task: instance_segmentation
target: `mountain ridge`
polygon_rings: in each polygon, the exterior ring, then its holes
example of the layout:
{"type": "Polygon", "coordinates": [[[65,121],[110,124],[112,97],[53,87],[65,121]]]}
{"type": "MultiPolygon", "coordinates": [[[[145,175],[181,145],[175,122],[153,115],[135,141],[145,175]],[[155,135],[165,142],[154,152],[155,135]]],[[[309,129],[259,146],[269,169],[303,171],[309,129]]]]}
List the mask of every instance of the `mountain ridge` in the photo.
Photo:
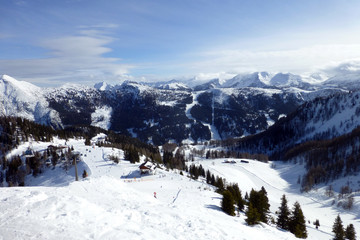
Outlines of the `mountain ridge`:
{"type": "Polygon", "coordinates": [[[337,86],[307,84],[299,75],[287,74],[278,74],[274,75],[264,72],[256,72],[251,74],[238,75],[226,81],[214,79],[207,83],[189,88],[182,81],[172,80],[167,82],[150,84],[131,81],[125,81],[118,85],[111,85],[104,82],[96,84],[92,87],[75,84],[66,84],[57,88],[40,88],[30,84],[26,89],[21,88],[27,84],[8,77],[2,77],[0,94],[3,98],[1,114],[26,117],[31,120],[58,128],[80,124],[98,126],[125,134],[139,137],[143,141],[153,143],[157,145],[167,142],[193,142],[241,137],[264,131],[281,117],[288,115],[304,102],[312,100],[319,96],[324,97],[339,92],[348,91],[337,86]],[[271,82],[279,84],[277,87],[271,86],[271,82]],[[5,90],[12,88],[12,92],[5,90]]]}

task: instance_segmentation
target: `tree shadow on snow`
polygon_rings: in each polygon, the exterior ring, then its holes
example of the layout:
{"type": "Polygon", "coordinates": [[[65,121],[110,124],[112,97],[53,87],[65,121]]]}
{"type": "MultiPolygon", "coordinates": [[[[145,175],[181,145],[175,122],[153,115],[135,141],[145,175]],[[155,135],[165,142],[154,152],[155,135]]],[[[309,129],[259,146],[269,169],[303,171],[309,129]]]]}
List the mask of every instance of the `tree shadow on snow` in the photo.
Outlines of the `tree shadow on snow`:
{"type": "Polygon", "coordinates": [[[219,211],[223,212],[222,211],[221,207],[217,206],[218,205],[209,204],[207,205],[205,205],[205,207],[211,209],[219,211]]]}
{"type": "Polygon", "coordinates": [[[138,170],[130,172],[129,173],[128,175],[124,175],[119,178],[123,179],[130,179],[137,178],[141,178],[143,175],[140,174],[140,171],[136,171],[138,170]]]}
{"type": "Polygon", "coordinates": [[[114,164],[101,164],[103,165],[98,165],[98,167],[103,167],[116,165],[114,164]]]}

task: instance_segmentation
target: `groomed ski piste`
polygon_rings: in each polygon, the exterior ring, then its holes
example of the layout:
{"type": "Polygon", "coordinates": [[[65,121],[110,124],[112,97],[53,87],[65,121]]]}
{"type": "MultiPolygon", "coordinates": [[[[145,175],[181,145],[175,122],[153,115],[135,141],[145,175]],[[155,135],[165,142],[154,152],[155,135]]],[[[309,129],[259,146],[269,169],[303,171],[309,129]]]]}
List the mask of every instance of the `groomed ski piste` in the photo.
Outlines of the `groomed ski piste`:
{"type": "MultiPolygon", "coordinates": [[[[132,164],[123,159],[123,151],[111,148],[84,146],[84,140],[72,140],[66,142],[66,146],[71,146],[82,154],[82,162],[78,163],[79,181],[75,181],[75,172],[73,167],[67,171],[59,167],[49,167],[38,177],[27,176],[26,187],[0,187],[0,239],[148,239],[266,239],[271,240],[296,239],[294,235],[273,225],[264,224],[249,226],[245,223],[244,212],[234,217],[225,214],[220,208],[221,196],[215,192],[215,188],[207,184],[202,179],[194,180],[179,174],[179,171],[169,171],[157,168],[155,174],[140,175],[139,164],[132,164]],[[108,155],[117,155],[122,160],[117,164],[109,160],[108,155]],[[80,177],[84,169],[90,175],[85,178],[80,177]]],[[[299,202],[306,218],[307,223],[308,239],[333,239],[332,226],[336,217],[339,213],[345,226],[352,223],[360,235],[359,194],[355,196],[354,207],[350,212],[331,204],[333,200],[324,196],[325,186],[309,193],[300,193],[296,182],[298,175],[303,172],[302,166],[277,162],[273,164],[249,160],[246,164],[235,158],[235,164],[224,163],[224,159],[209,160],[202,158],[195,158],[194,164],[200,164],[215,175],[226,178],[227,182],[238,183],[243,195],[252,189],[259,190],[263,185],[267,191],[271,208],[271,217],[279,209],[281,194],[286,194],[290,210],[295,201],[299,202]],[[320,219],[320,228],[316,230],[313,221],[320,219]]],[[[53,143],[32,143],[33,150],[44,150],[49,144],[65,144],[64,140],[55,139],[53,143]]],[[[13,150],[12,154],[20,154],[28,148],[29,142],[13,150]]]]}

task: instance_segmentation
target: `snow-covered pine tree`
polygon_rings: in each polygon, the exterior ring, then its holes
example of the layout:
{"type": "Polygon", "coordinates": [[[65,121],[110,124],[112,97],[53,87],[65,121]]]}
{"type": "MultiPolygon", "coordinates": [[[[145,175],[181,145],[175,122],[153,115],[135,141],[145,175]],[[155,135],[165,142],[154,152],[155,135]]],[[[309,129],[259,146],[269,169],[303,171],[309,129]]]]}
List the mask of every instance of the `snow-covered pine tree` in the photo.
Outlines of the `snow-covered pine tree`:
{"type": "Polygon", "coordinates": [[[245,220],[248,225],[252,225],[259,224],[260,222],[260,215],[257,210],[257,209],[253,207],[252,203],[250,202],[247,209],[246,213],[246,217],[247,217],[245,220]]]}
{"type": "Polygon", "coordinates": [[[300,204],[297,202],[295,202],[291,217],[290,218],[289,229],[296,237],[301,238],[307,238],[306,222],[300,204]]]}
{"type": "Polygon", "coordinates": [[[239,212],[244,210],[244,201],[242,197],[241,190],[239,188],[237,183],[235,184],[231,184],[226,187],[227,190],[231,192],[231,193],[234,198],[235,203],[238,207],[239,212]]]}
{"type": "Polygon", "coordinates": [[[356,234],[355,229],[353,224],[349,224],[346,229],[345,232],[345,238],[349,240],[356,240],[356,234]]]}
{"type": "Polygon", "coordinates": [[[232,216],[236,215],[235,214],[234,199],[234,198],[229,190],[224,190],[222,194],[223,196],[221,204],[221,207],[224,212],[232,216]]]}
{"type": "Polygon", "coordinates": [[[335,220],[334,224],[333,225],[332,231],[335,235],[333,239],[336,240],[343,240],[345,239],[344,230],[343,226],[342,221],[339,215],[338,215],[335,220]]]}
{"type": "Polygon", "coordinates": [[[285,194],[284,194],[281,199],[281,204],[279,208],[277,221],[276,224],[279,228],[286,230],[289,230],[290,212],[289,207],[288,209],[287,200],[285,194]]]}
{"type": "Polygon", "coordinates": [[[260,191],[251,190],[249,198],[249,202],[252,203],[253,207],[257,209],[257,211],[260,215],[260,221],[266,223],[267,223],[268,219],[268,216],[270,205],[268,201],[267,193],[264,187],[262,187],[260,191]]]}

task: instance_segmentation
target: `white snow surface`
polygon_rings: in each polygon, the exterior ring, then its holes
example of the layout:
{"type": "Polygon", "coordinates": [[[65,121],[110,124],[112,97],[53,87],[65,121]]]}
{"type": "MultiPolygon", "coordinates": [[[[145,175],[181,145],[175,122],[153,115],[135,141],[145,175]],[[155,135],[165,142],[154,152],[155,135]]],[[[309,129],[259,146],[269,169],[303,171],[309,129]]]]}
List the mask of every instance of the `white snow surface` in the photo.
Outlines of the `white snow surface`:
{"type": "MultiPolygon", "coordinates": [[[[123,159],[123,151],[116,149],[85,146],[83,140],[69,140],[66,144],[72,146],[83,154],[83,161],[78,167],[80,175],[85,168],[90,176],[75,183],[74,178],[74,168],[70,169],[66,178],[59,168],[47,168],[41,177],[32,178],[31,187],[23,187],[1,188],[0,203],[0,239],[161,239],[275,239],[296,239],[292,234],[270,225],[262,224],[252,227],[246,225],[243,212],[239,216],[231,217],[222,212],[220,208],[221,196],[202,180],[194,181],[175,172],[158,169],[155,175],[140,175],[138,169],[139,164],[132,164],[122,159],[118,165],[108,160],[108,155],[115,155],[123,159]]],[[[272,215],[280,205],[281,194],[286,193],[290,208],[295,201],[299,201],[307,220],[313,221],[319,218],[321,226],[317,231],[312,224],[307,224],[309,239],[332,239],[331,228],[335,218],[339,213],[345,225],[353,223],[356,229],[360,229],[359,215],[336,208],[329,203],[332,200],[321,197],[320,191],[303,195],[296,190],[296,176],[304,171],[302,167],[298,165],[280,163],[274,169],[268,164],[250,160],[248,164],[242,163],[237,158],[235,164],[224,163],[224,159],[208,160],[197,158],[195,162],[211,170],[214,174],[225,178],[230,182],[237,182],[243,192],[265,187],[268,193],[272,215]]],[[[31,144],[35,150],[44,149],[49,143],[34,143],[31,144]]],[[[12,154],[18,154],[29,145],[25,144],[14,150],[12,154]]],[[[65,144],[64,140],[55,140],[53,144],[65,144]]],[[[355,205],[359,206],[359,195],[355,199],[355,205]]]]}
{"type": "MultiPolygon", "coordinates": [[[[192,120],[197,120],[191,115],[191,111],[192,107],[199,103],[197,99],[199,95],[205,92],[206,91],[197,91],[199,92],[192,93],[193,101],[192,103],[186,105],[185,113],[187,117],[188,118],[192,120]]],[[[205,126],[208,127],[211,134],[211,139],[219,140],[221,139],[220,135],[217,130],[214,124],[210,124],[204,122],[200,122],[205,126]]],[[[213,110],[212,111],[212,123],[214,122],[214,103],[213,101],[212,106],[213,110]]],[[[188,140],[184,142],[192,141],[192,139],[188,139],[190,140],[188,140]]]]}
{"type": "Polygon", "coordinates": [[[22,117],[40,123],[45,124],[53,120],[55,124],[61,124],[60,118],[57,112],[49,107],[48,103],[45,98],[42,92],[42,89],[30,83],[23,81],[19,81],[7,75],[0,76],[0,115],[22,117]]]}
{"type": "Polygon", "coordinates": [[[247,74],[239,74],[234,77],[233,78],[226,81],[222,86],[225,87],[234,87],[238,88],[253,87],[260,87],[265,85],[268,84],[272,76],[272,75],[266,72],[253,72],[255,73],[247,74]]]}
{"type": "Polygon", "coordinates": [[[102,91],[111,90],[112,86],[111,86],[105,82],[99,82],[101,83],[96,83],[94,86],[95,89],[102,91]]]}
{"type": "Polygon", "coordinates": [[[111,126],[111,120],[112,112],[112,108],[108,106],[104,106],[102,107],[97,107],[95,111],[91,115],[91,125],[94,126],[102,128],[108,130],[111,126]]]}

